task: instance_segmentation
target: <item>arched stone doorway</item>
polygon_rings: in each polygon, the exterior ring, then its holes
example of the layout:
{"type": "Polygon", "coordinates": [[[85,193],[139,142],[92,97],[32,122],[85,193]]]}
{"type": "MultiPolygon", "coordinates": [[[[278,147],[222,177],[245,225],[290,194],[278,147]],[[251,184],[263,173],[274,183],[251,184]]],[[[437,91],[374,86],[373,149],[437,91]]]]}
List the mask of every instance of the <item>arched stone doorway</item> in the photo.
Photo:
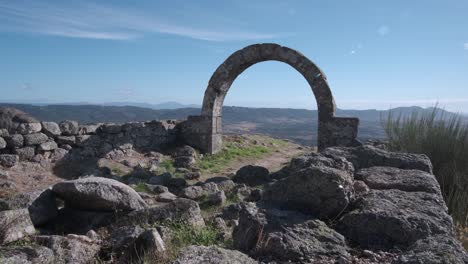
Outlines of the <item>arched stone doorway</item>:
{"type": "Polygon", "coordinates": [[[359,121],[357,118],[349,118],[335,117],[336,106],[325,76],[315,64],[302,54],[292,49],[275,44],[254,44],[237,51],[227,58],[216,70],[209,81],[204,97],[201,116],[191,116],[181,125],[183,137],[187,143],[198,148],[203,152],[213,154],[222,149],[222,108],[225,97],[235,79],[245,70],[256,63],[273,60],[283,62],[291,66],[301,73],[309,84],[316,99],[318,110],[318,146],[320,150],[330,146],[348,146],[357,144],[356,140],[359,121]]]}

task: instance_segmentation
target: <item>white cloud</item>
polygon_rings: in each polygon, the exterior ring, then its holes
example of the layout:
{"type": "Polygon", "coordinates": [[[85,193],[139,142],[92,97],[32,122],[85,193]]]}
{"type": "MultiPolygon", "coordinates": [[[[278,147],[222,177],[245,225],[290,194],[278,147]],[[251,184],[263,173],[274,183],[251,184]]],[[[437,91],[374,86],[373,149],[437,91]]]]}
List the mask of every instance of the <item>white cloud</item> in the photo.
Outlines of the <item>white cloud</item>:
{"type": "Polygon", "coordinates": [[[349,53],[349,55],[353,55],[357,52],[355,50],[351,50],[349,53]]]}
{"type": "Polygon", "coordinates": [[[176,35],[196,39],[212,41],[228,41],[269,39],[277,37],[277,35],[230,29],[216,30],[180,25],[165,21],[152,14],[121,9],[99,5],[82,3],[74,5],[67,1],[68,6],[47,3],[31,2],[12,1],[7,4],[0,1],[0,31],[18,31],[57,36],[78,38],[124,40],[137,38],[152,33],[158,33],[176,35]]]}
{"type": "Polygon", "coordinates": [[[468,42],[465,42],[467,43],[463,43],[465,44],[463,45],[465,50],[468,50],[468,42]]]}
{"type": "Polygon", "coordinates": [[[377,31],[377,33],[381,36],[385,36],[389,34],[390,32],[390,28],[388,26],[384,25],[383,25],[379,27],[377,31]]]}

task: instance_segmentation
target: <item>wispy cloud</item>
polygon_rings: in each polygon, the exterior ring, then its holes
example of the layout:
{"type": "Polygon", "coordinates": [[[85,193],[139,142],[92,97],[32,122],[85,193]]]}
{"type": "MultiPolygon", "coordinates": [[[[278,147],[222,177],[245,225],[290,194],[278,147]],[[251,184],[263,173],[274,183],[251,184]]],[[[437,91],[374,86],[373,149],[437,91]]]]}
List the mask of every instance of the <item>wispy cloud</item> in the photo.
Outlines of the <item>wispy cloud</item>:
{"type": "Polygon", "coordinates": [[[269,39],[277,37],[277,35],[230,29],[216,30],[186,26],[163,20],[155,15],[133,10],[127,10],[84,2],[77,4],[65,1],[58,5],[45,2],[0,1],[0,31],[18,31],[66,37],[96,39],[125,40],[137,38],[153,33],[168,34],[208,41],[229,41],[269,39]]]}
{"type": "Polygon", "coordinates": [[[383,25],[379,27],[377,31],[377,33],[381,36],[385,36],[389,34],[390,32],[390,28],[388,26],[384,25],[383,25]]]}
{"type": "Polygon", "coordinates": [[[467,50],[468,50],[468,42],[467,42],[463,44],[464,49],[467,50]]]}

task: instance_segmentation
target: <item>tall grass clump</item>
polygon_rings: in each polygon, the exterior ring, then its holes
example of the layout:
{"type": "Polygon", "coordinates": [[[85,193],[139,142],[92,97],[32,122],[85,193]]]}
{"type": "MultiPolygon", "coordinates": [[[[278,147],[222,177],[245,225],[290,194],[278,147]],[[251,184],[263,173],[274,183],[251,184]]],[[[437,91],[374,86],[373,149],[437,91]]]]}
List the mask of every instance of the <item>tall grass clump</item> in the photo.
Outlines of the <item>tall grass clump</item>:
{"type": "Polygon", "coordinates": [[[432,162],[435,175],[441,187],[444,199],[454,220],[460,225],[464,226],[468,226],[468,123],[463,121],[463,116],[459,114],[448,114],[439,108],[434,107],[432,111],[427,111],[413,112],[410,116],[395,115],[391,111],[386,118],[382,116],[382,123],[388,139],[388,146],[390,150],[426,154],[432,162]]]}

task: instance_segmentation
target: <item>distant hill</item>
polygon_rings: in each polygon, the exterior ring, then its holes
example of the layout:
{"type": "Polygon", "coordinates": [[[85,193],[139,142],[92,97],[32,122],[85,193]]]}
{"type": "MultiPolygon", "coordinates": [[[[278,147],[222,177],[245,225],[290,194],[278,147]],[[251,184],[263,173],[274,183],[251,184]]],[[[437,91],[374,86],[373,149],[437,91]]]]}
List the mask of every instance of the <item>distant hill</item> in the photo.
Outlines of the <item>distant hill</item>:
{"type": "Polygon", "coordinates": [[[111,106],[131,106],[147,108],[154,109],[170,109],[191,108],[199,108],[200,106],[193,104],[187,104],[189,105],[179,103],[177,102],[166,102],[155,104],[144,103],[128,102],[108,102],[110,103],[105,103],[102,105],[111,106]]]}
{"type": "MultiPolygon", "coordinates": [[[[223,125],[225,133],[267,134],[274,137],[290,139],[301,144],[312,145],[316,143],[317,127],[317,110],[269,108],[254,108],[226,106],[223,109],[223,125]]],[[[16,108],[30,114],[39,120],[52,121],[59,121],[69,119],[85,123],[112,122],[118,123],[159,119],[185,119],[188,115],[200,115],[200,108],[153,109],[147,107],[127,106],[89,105],[42,105],[20,104],[0,104],[0,106],[7,106],[16,108]]],[[[344,110],[338,109],[337,116],[359,117],[361,121],[359,133],[359,138],[363,140],[373,138],[384,138],[385,134],[381,126],[381,116],[386,117],[389,111],[369,110],[344,110]]],[[[431,111],[431,108],[409,107],[403,107],[390,110],[397,114],[408,115],[416,111],[431,111]]],[[[445,112],[449,116],[453,113],[445,112]]]]}

